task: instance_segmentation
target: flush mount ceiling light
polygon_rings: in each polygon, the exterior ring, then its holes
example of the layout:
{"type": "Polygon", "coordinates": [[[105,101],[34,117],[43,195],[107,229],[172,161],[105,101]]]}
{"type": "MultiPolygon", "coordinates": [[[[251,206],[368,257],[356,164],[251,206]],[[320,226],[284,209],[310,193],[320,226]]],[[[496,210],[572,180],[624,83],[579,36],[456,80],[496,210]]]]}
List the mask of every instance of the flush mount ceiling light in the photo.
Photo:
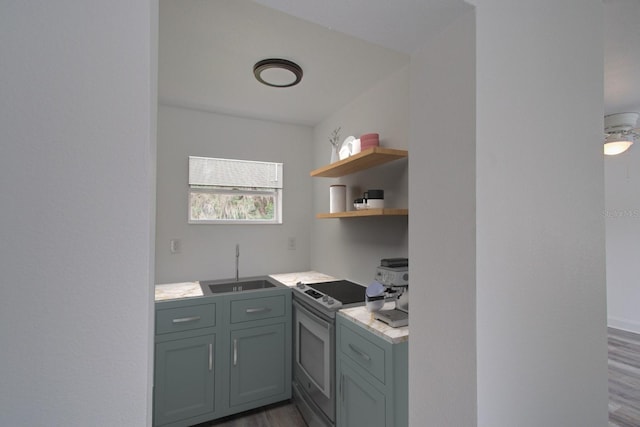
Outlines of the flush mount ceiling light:
{"type": "Polygon", "coordinates": [[[634,139],[639,137],[640,129],[635,128],[640,113],[618,113],[605,116],[604,121],[605,140],[604,145],[604,155],[616,155],[624,152],[634,143],[634,139]]]}
{"type": "Polygon", "coordinates": [[[253,68],[256,79],[260,82],[269,86],[282,88],[294,86],[302,80],[303,72],[302,68],[294,62],[283,59],[272,58],[262,60],[256,63],[253,68]]]}

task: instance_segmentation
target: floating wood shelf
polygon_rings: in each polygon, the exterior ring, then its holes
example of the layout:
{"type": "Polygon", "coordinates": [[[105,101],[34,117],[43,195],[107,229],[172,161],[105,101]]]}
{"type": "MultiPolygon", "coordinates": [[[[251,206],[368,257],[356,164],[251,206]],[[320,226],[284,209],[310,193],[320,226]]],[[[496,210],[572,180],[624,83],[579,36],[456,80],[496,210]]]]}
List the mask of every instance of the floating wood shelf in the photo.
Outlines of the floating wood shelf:
{"type": "Polygon", "coordinates": [[[313,177],[339,177],[364,170],[372,167],[403,158],[407,158],[408,154],[407,150],[402,150],[378,147],[373,147],[347,158],[322,167],[314,170],[309,174],[313,177]]]}
{"type": "Polygon", "coordinates": [[[332,213],[318,213],[316,216],[317,219],[340,218],[368,217],[375,216],[408,216],[408,209],[400,209],[380,208],[375,209],[366,209],[342,212],[332,213]]]}

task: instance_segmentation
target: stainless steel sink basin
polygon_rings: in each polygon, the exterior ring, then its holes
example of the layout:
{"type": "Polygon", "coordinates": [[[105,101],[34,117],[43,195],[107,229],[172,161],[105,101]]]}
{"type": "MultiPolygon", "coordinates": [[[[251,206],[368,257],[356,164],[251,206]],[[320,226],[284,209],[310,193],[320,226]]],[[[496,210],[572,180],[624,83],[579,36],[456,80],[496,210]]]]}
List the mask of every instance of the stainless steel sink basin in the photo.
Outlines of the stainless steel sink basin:
{"type": "Polygon", "coordinates": [[[208,291],[215,294],[220,293],[239,292],[262,289],[273,288],[278,287],[278,284],[273,282],[269,277],[258,277],[256,278],[242,279],[238,281],[232,280],[212,280],[200,281],[199,283],[204,292],[208,291]]]}

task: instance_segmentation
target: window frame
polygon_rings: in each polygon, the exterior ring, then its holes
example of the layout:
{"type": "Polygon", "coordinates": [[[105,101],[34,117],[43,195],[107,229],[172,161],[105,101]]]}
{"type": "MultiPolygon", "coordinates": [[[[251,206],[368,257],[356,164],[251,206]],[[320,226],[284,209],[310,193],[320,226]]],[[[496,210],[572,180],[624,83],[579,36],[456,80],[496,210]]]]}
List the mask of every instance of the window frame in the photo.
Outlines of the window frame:
{"type": "Polygon", "coordinates": [[[263,224],[270,225],[283,223],[283,163],[262,161],[193,156],[189,156],[188,178],[187,219],[188,224],[237,224],[258,225],[263,224]],[[262,219],[198,219],[193,217],[192,202],[194,194],[208,193],[222,195],[269,196],[273,198],[273,208],[274,218],[266,220],[262,219]]]}

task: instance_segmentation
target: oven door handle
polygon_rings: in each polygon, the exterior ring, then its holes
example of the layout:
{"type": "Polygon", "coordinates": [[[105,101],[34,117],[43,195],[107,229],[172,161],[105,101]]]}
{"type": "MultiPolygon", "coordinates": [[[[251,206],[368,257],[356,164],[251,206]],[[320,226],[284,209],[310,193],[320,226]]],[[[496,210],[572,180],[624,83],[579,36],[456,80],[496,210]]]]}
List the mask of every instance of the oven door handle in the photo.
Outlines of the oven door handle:
{"type": "Polygon", "coordinates": [[[321,325],[325,329],[330,330],[334,327],[329,323],[322,319],[317,315],[301,305],[301,304],[294,300],[293,303],[296,309],[300,310],[304,314],[312,321],[321,325]]]}

